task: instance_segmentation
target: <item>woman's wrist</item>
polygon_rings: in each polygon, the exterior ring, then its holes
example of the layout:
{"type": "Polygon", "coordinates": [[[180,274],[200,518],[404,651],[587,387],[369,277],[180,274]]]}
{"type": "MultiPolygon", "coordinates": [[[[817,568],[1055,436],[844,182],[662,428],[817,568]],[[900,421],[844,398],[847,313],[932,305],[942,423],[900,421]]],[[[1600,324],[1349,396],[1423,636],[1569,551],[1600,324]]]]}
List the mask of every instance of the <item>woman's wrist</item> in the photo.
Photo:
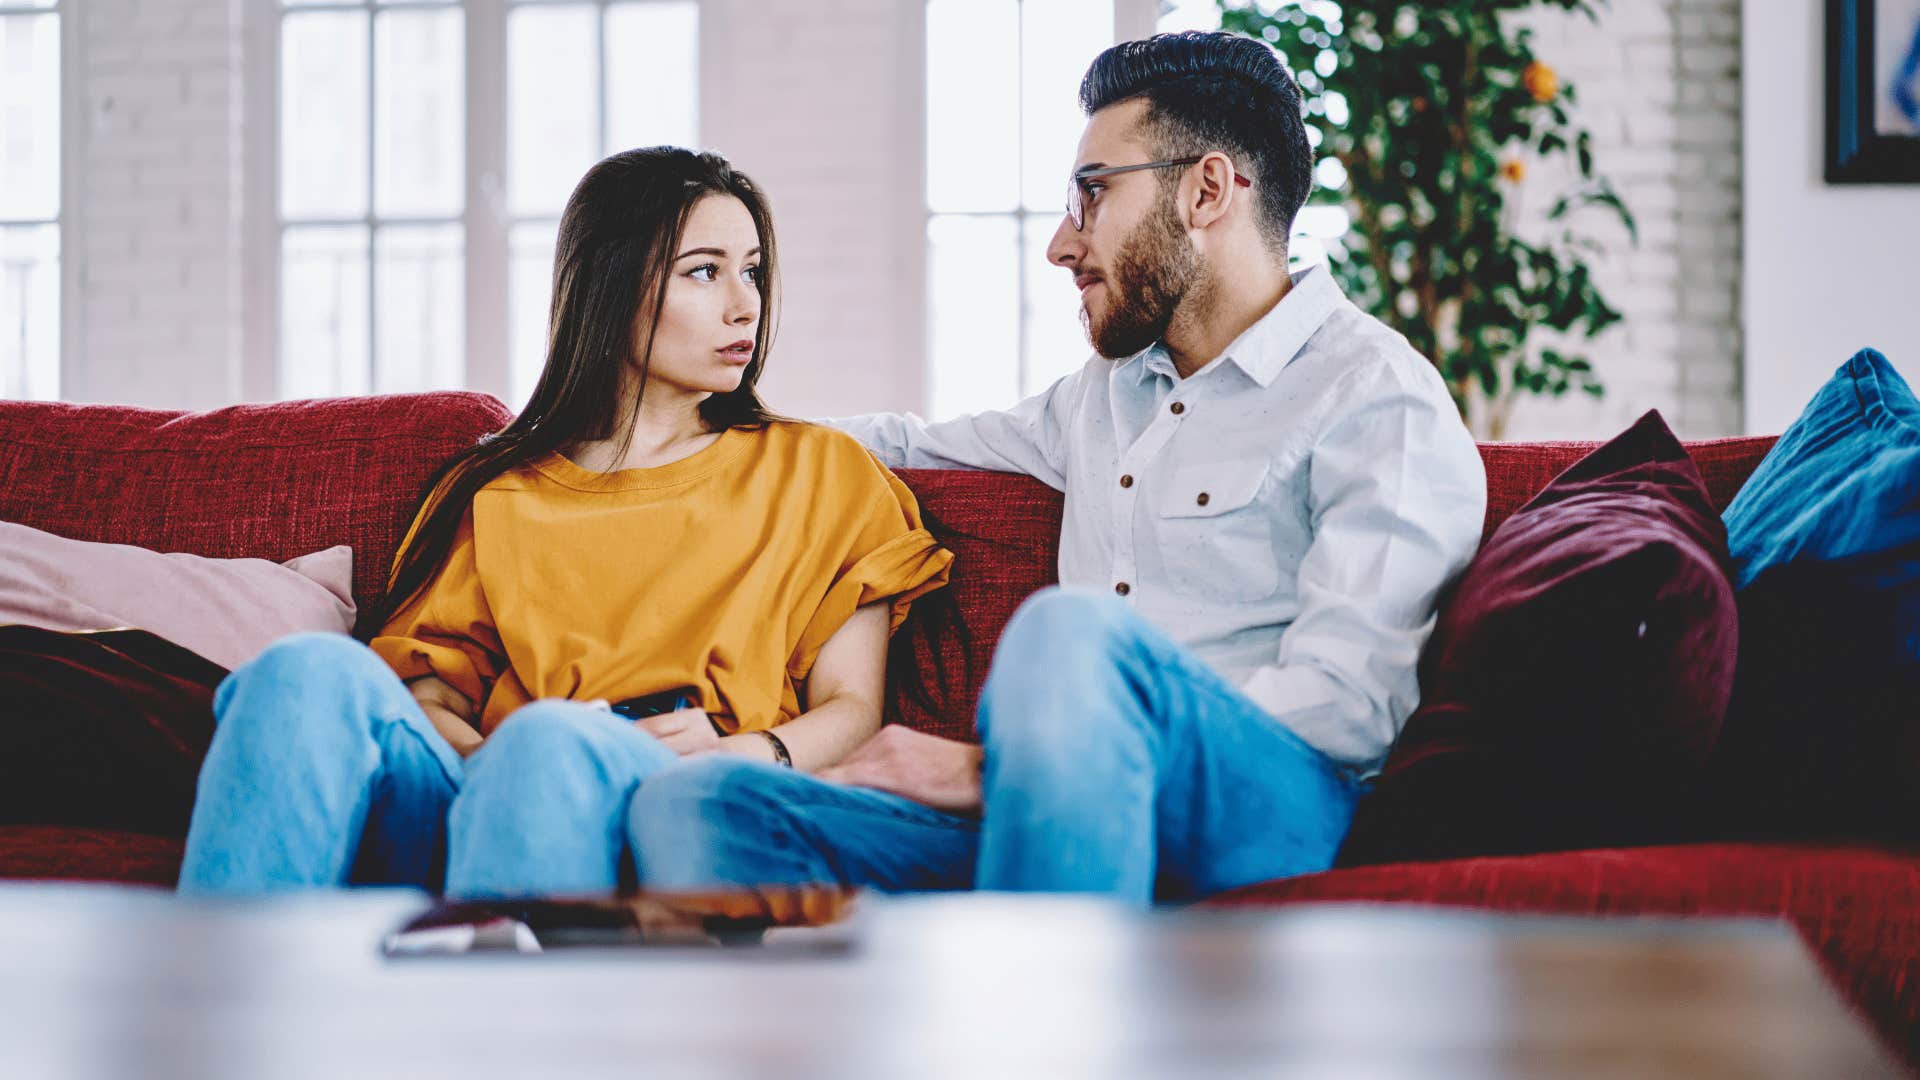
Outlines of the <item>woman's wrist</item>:
{"type": "Polygon", "coordinates": [[[718,741],[722,751],[770,764],[775,763],[776,756],[769,742],[757,733],[740,733],[721,737],[718,741]]]}

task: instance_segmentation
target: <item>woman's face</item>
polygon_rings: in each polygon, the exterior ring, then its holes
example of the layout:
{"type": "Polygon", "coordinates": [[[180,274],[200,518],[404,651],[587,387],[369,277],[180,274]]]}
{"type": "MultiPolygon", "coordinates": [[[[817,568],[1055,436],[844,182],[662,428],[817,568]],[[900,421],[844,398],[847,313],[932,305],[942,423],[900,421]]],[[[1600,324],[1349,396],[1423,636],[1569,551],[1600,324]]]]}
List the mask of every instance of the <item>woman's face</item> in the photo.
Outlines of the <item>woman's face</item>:
{"type": "MultiPolygon", "coordinates": [[[[726,393],[738,388],[753,354],[762,305],[758,288],[761,260],[759,239],[753,219],[743,203],[732,195],[708,195],[693,206],[669,271],[670,277],[655,332],[648,379],[649,386],[658,383],[695,393],[726,393]]],[[[636,349],[644,349],[648,316],[644,305],[635,328],[636,349]]]]}

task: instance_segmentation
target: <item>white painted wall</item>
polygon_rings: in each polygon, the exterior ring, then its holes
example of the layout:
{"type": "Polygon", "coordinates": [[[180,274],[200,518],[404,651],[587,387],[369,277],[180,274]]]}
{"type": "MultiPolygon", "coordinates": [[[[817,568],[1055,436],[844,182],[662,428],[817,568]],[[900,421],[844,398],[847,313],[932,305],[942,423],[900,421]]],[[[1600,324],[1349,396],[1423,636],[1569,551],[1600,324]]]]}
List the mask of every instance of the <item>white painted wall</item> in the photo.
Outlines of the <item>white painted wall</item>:
{"type": "Polygon", "coordinates": [[[1744,302],[1747,361],[1744,426],[1752,433],[1778,433],[1793,421],[1822,382],[1858,348],[1871,345],[1886,353],[1906,378],[1920,386],[1920,186],[1827,186],[1821,178],[1824,131],[1824,3],[1820,0],[1743,0],[1744,130],[1744,302]]]}

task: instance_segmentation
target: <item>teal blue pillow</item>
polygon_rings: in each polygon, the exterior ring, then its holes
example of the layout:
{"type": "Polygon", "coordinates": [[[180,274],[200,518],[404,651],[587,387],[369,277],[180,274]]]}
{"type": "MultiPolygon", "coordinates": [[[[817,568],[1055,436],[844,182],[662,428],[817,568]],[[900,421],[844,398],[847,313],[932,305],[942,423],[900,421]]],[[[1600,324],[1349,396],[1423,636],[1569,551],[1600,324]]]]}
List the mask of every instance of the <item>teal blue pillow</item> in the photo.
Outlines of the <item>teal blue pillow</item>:
{"type": "Polygon", "coordinates": [[[1837,371],[1773,448],[1724,514],[1740,612],[1739,660],[1727,720],[1716,753],[1725,821],[1737,835],[1905,837],[1920,832],[1920,762],[1920,401],[1883,355],[1863,349],[1837,371]]]}

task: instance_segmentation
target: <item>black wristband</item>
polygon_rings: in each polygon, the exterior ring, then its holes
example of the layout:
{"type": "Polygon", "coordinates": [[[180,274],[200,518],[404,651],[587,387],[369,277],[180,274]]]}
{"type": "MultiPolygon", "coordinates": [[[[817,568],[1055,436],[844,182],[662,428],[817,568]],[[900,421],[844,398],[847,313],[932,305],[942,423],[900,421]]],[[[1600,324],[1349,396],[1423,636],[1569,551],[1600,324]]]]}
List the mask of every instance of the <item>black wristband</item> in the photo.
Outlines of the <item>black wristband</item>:
{"type": "Polygon", "coordinates": [[[790,768],[794,767],[792,759],[786,746],[780,738],[770,730],[763,730],[757,733],[767,739],[773,749],[777,764],[790,768]]]}

